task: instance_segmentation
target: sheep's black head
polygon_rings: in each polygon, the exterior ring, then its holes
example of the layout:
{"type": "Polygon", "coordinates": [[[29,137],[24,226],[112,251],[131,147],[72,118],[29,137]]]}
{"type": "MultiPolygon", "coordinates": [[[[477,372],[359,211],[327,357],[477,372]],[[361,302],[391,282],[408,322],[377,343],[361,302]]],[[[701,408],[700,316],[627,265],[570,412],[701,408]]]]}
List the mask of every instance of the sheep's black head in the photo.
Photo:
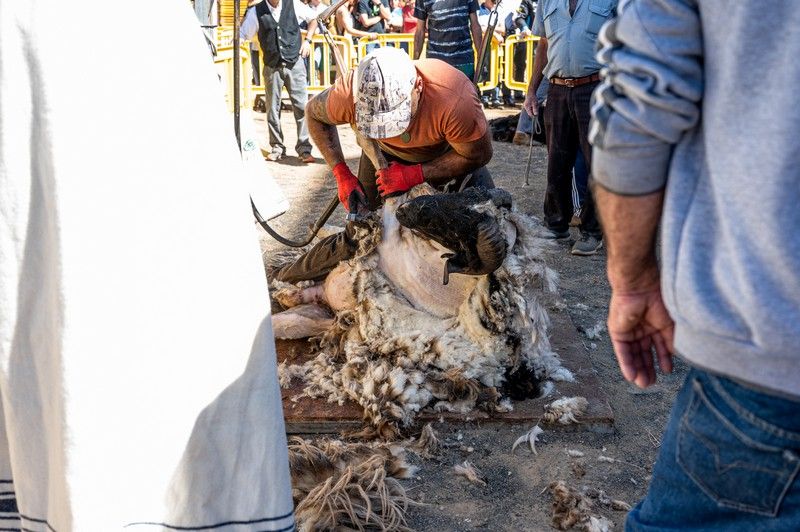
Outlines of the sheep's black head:
{"type": "Polygon", "coordinates": [[[474,211],[473,206],[490,201],[497,207],[511,208],[511,194],[500,189],[469,188],[457,193],[419,196],[403,204],[397,211],[396,216],[401,225],[439,243],[454,253],[442,255],[446,259],[443,282],[447,284],[450,273],[459,273],[471,275],[483,275],[493,272],[502,264],[506,254],[506,243],[497,221],[490,213],[474,211]]]}

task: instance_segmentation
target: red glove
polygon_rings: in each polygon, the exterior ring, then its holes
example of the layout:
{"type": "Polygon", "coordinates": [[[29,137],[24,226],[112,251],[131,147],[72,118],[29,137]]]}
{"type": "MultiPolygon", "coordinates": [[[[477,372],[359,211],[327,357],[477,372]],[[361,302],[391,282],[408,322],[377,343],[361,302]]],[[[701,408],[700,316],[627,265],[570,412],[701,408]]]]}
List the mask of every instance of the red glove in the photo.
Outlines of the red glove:
{"type": "Polygon", "coordinates": [[[362,187],[356,176],[350,170],[346,163],[342,162],[336,165],[333,169],[333,174],[337,181],[338,195],[340,201],[349,212],[350,210],[348,200],[352,192],[356,190],[360,191],[363,195],[364,192],[362,187]]]}
{"type": "Polygon", "coordinates": [[[377,178],[376,182],[381,196],[386,196],[393,193],[406,191],[423,182],[422,164],[410,165],[403,165],[393,161],[386,169],[381,169],[376,172],[377,178]]]}

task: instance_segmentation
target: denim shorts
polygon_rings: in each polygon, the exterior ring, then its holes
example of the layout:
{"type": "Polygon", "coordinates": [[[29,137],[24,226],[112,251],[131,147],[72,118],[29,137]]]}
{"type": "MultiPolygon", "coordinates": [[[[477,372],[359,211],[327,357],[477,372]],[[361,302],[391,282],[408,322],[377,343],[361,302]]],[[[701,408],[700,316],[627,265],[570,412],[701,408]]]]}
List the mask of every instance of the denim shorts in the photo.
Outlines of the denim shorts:
{"type": "Polygon", "coordinates": [[[693,369],[689,374],[673,408],[664,436],[648,494],[628,515],[626,531],[688,530],[763,531],[800,531],[800,402],[767,394],[704,371],[693,369]]]}

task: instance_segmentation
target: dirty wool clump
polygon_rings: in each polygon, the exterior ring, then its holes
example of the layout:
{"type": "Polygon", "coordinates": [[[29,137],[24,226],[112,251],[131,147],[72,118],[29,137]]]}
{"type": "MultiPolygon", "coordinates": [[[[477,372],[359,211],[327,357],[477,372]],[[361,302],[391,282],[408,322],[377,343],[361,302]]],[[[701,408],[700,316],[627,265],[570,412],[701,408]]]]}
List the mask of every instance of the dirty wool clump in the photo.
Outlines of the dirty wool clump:
{"type": "Polygon", "coordinates": [[[442,448],[442,444],[430,422],[423,427],[423,428],[419,437],[409,444],[409,449],[422,458],[429,459],[438,456],[441,452],[442,448]]]}
{"type": "Polygon", "coordinates": [[[465,477],[470,482],[482,486],[487,486],[486,476],[469,461],[465,461],[461,464],[457,464],[453,467],[456,474],[465,477]]]}
{"type": "Polygon", "coordinates": [[[564,425],[580,423],[579,418],[585,414],[588,406],[588,400],[583,397],[578,396],[562,398],[554,401],[545,407],[545,412],[541,419],[546,423],[556,423],[564,425]]]}
{"type": "Polygon", "coordinates": [[[313,442],[294,437],[289,441],[289,457],[296,517],[299,531],[352,530],[407,531],[406,514],[408,506],[412,503],[398,479],[410,478],[417,470],[406,462],[404,448],[398,445],[380,444],[348,443],[338,440],[325,440],[313,442]]]}
{"type": "MultiPolygon", "coordinates": [[[[489,199],[469,207],[482,221],[481,228],[494,223],[505,242],[505,254],[501,264],[489,274],[473,275],[450,274],[447,286],[442,283],[443,256],[452,256],[454,251],[399,224],[395,213],[404,202],[436,191],[427,185],[420,185],[402,197],[388,199],[383,208],[355,232],[359,250],[354,259],[342,263],[327,277],[321,290],[345,286],[353,292],[327,304],[337,310],[328,329],[320,336],[317,356],[300,367],[282,366],[281,382],[285,384],[298,377],[304,381],[304,395],[341,403],[349,399],[360,405],[375,435],[390,439],[411,423],[421,408],[464,413],[478,406],[488,411],[508,411],[513,407],[502,391],[507,374],[521,368],[528,369],[538,381],[574,379],[552,350],[548,338],[549,317],[539,299],[542,293],[555,290],[556,274],[545,265],[543,230],[536,220],[515,210],[507,193],[480,192],[489,199]],[[338,301],[351,298],[352,305],[338,305],[338,301]],[[506,203],[495,198],[502,194],[509,198],[506,203]]],[[[283,301],[307,301],[317,296],[291,294],[292,287],[274,285],[283,301]]],[[[294,288],[306,294],[315,288],[294,288]]]]}
{"type": "Polygon", "coordinates": [[[562,481],[550,483],[549,490],[553,498],[553,508],[552,525],[559,530],[568,530],[572,528],[586,532],[608,532],[613,529],[614,525],[610,520],[594,512],[594,505],[592,499],[586,494],[568,486],[562,481]]]}

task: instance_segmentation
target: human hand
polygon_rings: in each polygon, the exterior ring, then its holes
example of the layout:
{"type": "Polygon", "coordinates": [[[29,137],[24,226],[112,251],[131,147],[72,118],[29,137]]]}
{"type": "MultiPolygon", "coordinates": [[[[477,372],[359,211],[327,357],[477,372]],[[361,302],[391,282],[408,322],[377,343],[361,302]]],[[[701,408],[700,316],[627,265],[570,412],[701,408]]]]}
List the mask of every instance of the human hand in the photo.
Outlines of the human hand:
{"type": "Polygon", "coordinates": [[[525,29],[520,32],[520,37],[525,38],[529,37],[533,34],[532,33],[530,29],[525,29]]]}
{"type": "Polygon", "coordinates": [[[387,168],[380,169],[376,172],[377,178],[376,182],[380,193],[383,197],[396,192],[404,192],[423,182],[424,181],[421,164],[411,165],[403,165],[396,162],[391,162],[387,168]]]}
{"type": "Polygon", "coordinates": [[[373,41],[377,39],[378,39],[378,34],[373,32],[369,32],[371,33],[368,33],[368,40],[373,41]]]}
{"type": "Polygon", "coordinates": [[[300,53],[301,57],[306,58],[310,55],[311,47],[309,42],[305,40],[304,40],[301,46],[300,53]]]}
{"type": "Polygon", "coordinates": [[[523,106],[524,110],[528,113],[531,118],[535,118],[538,114],[538,101],[536,97],[535,92],[527,91],[525,99],[523,106]]]}
{"type": "Polygon", "coordinates": [[[609,306],[608,329],[617,360],[624,378],[643,389],[657,381],[653,361],[653,349],[662,371],[669,374],[672,370],[672,363],[674,324],[665,306],[657,283],[650,288],[635,292],[621,293],[613,290],[609,306]]]}
{"type": "Polygon", "coordinates": [[[367,205],[366,196],[358,179],[350,170],[346,163],[342,162],[336,165],[332,170],[337,182],[337,187],[338,197],[343,206],[350,212],[350,199],[355,192],[359,203],[365,206],[367,205]]]}

